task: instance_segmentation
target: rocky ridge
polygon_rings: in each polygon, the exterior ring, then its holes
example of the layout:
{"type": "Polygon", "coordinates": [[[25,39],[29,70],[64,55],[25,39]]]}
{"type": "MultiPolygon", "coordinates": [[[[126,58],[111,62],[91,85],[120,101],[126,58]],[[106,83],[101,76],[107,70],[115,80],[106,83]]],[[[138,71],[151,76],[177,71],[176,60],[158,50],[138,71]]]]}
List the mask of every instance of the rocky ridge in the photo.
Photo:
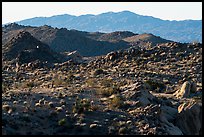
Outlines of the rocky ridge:
{"type": "Polygon", "coordinates": [[[90,56],[96,56],[105,55],[109,52],[128,48],[132,46],[146,45],[149,46],[167,42],[172,42],[150,34],[135,34],[131,32],[127,31],[119,31],[108,33],[92,32],[88,32],[73,30],[68,30],[64,28],[54,28],[50,26],[46,25],[38,27],[24,26],[14,23],[6,26],[2,28],[2,45],[6,44],[7,42],[17,35],[20,31],[24,31],[28,32],[35,38],[43,43],[47,44],[50,48],[51,49],[57,52],[72,52],[76,50],[83,56],[89,57],[90,56]]]}

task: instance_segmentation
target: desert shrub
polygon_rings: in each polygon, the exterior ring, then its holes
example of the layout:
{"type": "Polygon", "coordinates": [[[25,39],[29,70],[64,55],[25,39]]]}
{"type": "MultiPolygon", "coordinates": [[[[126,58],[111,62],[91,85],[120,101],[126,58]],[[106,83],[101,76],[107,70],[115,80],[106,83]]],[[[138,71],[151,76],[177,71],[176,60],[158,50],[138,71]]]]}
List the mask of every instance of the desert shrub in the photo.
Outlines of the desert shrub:
{"type": "Polygon", "coordinates": [[[161,90],[165,89],[166,85],[165,87],[165,84],[155,81],[151,80],[146,80],[145,83],[146,83],[150,86],[150,90],[157,90],[161,91],[161,90]]]}
{"type": "Polygon", "coordinates": [[[77,97],[73,107],[73,109],[72,107],[73,113],[76,113],[80,114],[85,112],[86,111],[92,110],[91,109],[91,104],[89,99],[80,99],[77,97]]]}
{"type": "Polygon", "coordinates": [[[176,55],[178,57],[183,57],[184,55],[184,53],[182,52],[177,52],[176,55]]]}
{"type": "Polygon", "coordinates": [[[55,77],[53,84],[57,86],[62,85],[64,81],[62,79],[56,78],[55,77]]]}
{"type": "Polygon", "coordinates": [[[102,86],[107,87],[111,87],[113,84],[113,80],[111,79],[104,79],[106,78],[102,79],[101,84],[102,86]]]}
{"type": "Polygon", "coordinates": [[[106,97],[111,96],[111,95],[119,92],[119,89],[114,87],[107,87],[105,88],[99,88],[97,91],[97,93],[101,95],[106,97]]]}
{"type": "Polygon", "coordinates": [[[118,84],[119,88],[121,86],[124,86],[128,84],[128,81],[126,80],[122,80],[124,81],[120,81],[118,84]]]}
{"type": "Polygon", "coordinates": [[[91,87],[94,87],[96,84],[96,80],[93,78],[89,78],[91,79],[86,80],[86,84],[91,87]]]}
{"type": "Polygon", "coordinates": [[[118,88],[118,90],[121,84],[120,82],[116,82],[112,79],[107,78],[103,78],[100,82],[99,80],[101,86],[103,87],[107,87],[118,88]]]}
{"type": "Polygon", "coordinates": [[[103,69],[99,68],[95,70],[93,74],[95,75],[93,76],[96,76],[102,74],[106,74],[106,73],[103,69]]]}
{"type": "Polygon", "coordinates": [[[116,96],[118,95],[114,96],[111,100],[110,98],[110,102],[109,106],[112,108],[121,108],[124,104],[121,96],[116,96]]]}
{"type": "Polygon", "coordinates": [[[27,87],[34,87],[35,86],[34,82],[29,82],[25,85],[27,85],[27,87]]]}
{"type": "Polygon", "coordinates": [[[120,92],[120,88],[118,87],[120,87],[120,83],[115,82],[111,79],[104,78],[100,81],[99,82],[100,88],[97,89],[97,93],[103,96],[107,96],[105,97],[112,95],[112,94],[116,94],[116,93],[120,92]]]}
{"type": "Polygon", "coordinates": [[[74,79],[75,81],[75,76],[71,73],[69,73],[65,78],[65,80],[64,78],[65,83],[71,83],[74,79]]]}
{"type": "Polygon", "coordinates": [[[31,88],[35,87],[35,85],[33,81],[31,81],[23,83],[22,87],[25,88],[33,89],[31,88]]]}

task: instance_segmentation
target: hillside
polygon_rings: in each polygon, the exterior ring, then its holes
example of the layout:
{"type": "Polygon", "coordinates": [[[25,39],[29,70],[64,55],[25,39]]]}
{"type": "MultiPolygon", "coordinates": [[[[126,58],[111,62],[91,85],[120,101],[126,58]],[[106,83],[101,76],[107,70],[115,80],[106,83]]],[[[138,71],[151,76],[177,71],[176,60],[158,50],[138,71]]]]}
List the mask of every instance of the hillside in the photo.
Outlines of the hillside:
{"type": "Polygon", "coordinates": [[[64,61],[59,58],[63,58],[62,56],[55,52],[51,50],[49,46],[39,41],[32,36],[31,35],[29,32],[24,31],[20,31],[20,32],[16,34],[16,36],[12,38],[12,39],[2,46],[2,60],[9,60],[7,61],[16,60],[19,64],[27,63],[38,60],[39,61],[46,62],[46,61],[50,63],[55,62],[60,62],[64,61]]]}
{"type": "Polygon", "coordinates": [[[152,47],[153,46],[158,43],[169,42],[171,41],[169,41],[153,35],[152,34],[150,39],[143,36],[147,34],[135,34],[131,32],[125,31],[118,31],[110,33],[90,32],[81,31],[73,30],[68,30],[64,28],[58,29],[60,28],[55,28],[46,25],[38,27],[24,26],[20,25],[13,23],[15,24],[9,24],[3,27],[2,30],[2,43],[3,45],[17,35],[19,31],[26,31],[28,32],[34,37],[40,41],[48,45],[53,51],[60,52],[70,52],[77,51],[83,56],[95,56],[104,55],[112,51],[124,49],[131,47],[132,45],[137,46],[137,43],[133,43],[134,39],[145,44],[148,43],[152,43],[152,47]],[[127,40],[125,38],[132,39],[131,41],[127,40]],[[132,37],[133,38],[128,38],[128,37],[132,37]],[[140,40],[137,38],[140,37],[140,40]]]}
{"type": "Polygon", "coordinates": [[[3,61],[2,72],[2,135],[101,135],[202,135],[202,45],[198,43],[183,44],[174,42],[160,44],[150,48],[144,49],[137,47],[133,47],[122,50],[114,51],[102,56],[96,57],[85,63],[76,63],[72,61],[68,61],[61,63],[55,63],[50,66],[48,65],[36,66],[36,62],[20,64],[10,64],[3,61]]]}
{"type": "Polygon", "coordinates": [[[151,33],[155,35],[159,36],[163,38],[179,42],[191,42],[195,41],[202,42],[202,20],[191,20],[175,21],[163,20],[150,16],[145,16],[141,15],[128,11],[123,11],[121,12],[110,12],[104,13],[97,15],[93,15],[89,14],[87,15],[75,16],[66,14],[62,15],[57,15],[50,17],[37,17],[16,22],[22,25],[41,26],[46,25],[44,24],[54,27],[72,29],[74,29],[91,32],[96,32],[96,31],[108,33],[116,31],[129,31],[140,34],[145,33],[151,33]]]}
{"type": "Polygon", "coordinates": [[[129,37],[124,38],[123,40],[130,43],[132,45],[140,45],[144,46],[147,45],[156,46],[158,44],[172,42],[174,41],[167,40],[157,36],[152,35],[154,34],[149,34],[145,33],[144,34],[131,36],[129,37]]]}
{"type": "Polygon", "coordinates": [[[2,135],[202,135],[202,43],[180,43],[164,39],[149,33],[138,34],[128,31],[117,31],[109,33],[97,32],[92,32],[54,28],[50,26],[46,25],[38,27],[26,26],[13,23],[7,25],[2,28],[2,129],[2,135]]]}

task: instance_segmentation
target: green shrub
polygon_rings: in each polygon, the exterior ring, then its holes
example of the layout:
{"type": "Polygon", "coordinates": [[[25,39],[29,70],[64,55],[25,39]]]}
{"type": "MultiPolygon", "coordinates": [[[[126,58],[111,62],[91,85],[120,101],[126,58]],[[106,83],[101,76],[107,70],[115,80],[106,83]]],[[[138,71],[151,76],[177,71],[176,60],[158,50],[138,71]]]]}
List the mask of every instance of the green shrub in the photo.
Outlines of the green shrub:
{"type": "Polygon", "coordinates": [[[64,118],[58,121],[58,125],[62,126],[66,124],[66,118],[64,118]]]}

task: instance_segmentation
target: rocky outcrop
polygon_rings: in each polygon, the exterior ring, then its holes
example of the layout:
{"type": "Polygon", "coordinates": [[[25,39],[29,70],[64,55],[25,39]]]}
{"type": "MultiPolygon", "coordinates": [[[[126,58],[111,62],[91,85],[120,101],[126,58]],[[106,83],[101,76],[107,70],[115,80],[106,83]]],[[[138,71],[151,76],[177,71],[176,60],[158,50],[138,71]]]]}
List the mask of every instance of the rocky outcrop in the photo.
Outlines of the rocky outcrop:
{"type": "Polygon", "coordinates": [[[195,93],[196,91],[196,84],[192,82],[186,81],[185,81],[182,86],[181,89],[176,91],[173,95],[174,95],[178,98],[183,98],[190,97],[188,96],[192,93],[195,93]]]}
{"type": "Polygon", "coordinates": [[[179,98],[188,97],[190,94],[191,83],[187,81],[185,82],[184,82],[180,90],[179,90],[175,93],[174,94],[175,96],[179,98]]]}
{"type": "Polygon", "coordinates": [[[143,106],[144,107],[150,104],[151,104],[151,103],[154,98],[154,97],[149,91],[145,90],[141,90],[141,86],[133,84],[132,87],[130,85],[130,89],[125,90],[127,91],[122,92],[122,95],[126,98],[131,100],[138,101],[138,103],[136,103],[140,106],[143,106]]]}
{"type": "Polygon", "coordinates": [[[176,125],[180,128],[185,135],[197,135],[202,134],[202,104],[196,103],[183,103],[185,104],[181,104],[178,108],[178,113],[176,121],[176,125]]]}
{"type": "Polygon", "coordinates": [[[67,54],[66,55],[66,60],[72,60],[77,63],[82,63],[84,61],[82,56],[81,56],[79,52],[75,51],[74,51],[72,52],[71,52],[67,54]]]}

